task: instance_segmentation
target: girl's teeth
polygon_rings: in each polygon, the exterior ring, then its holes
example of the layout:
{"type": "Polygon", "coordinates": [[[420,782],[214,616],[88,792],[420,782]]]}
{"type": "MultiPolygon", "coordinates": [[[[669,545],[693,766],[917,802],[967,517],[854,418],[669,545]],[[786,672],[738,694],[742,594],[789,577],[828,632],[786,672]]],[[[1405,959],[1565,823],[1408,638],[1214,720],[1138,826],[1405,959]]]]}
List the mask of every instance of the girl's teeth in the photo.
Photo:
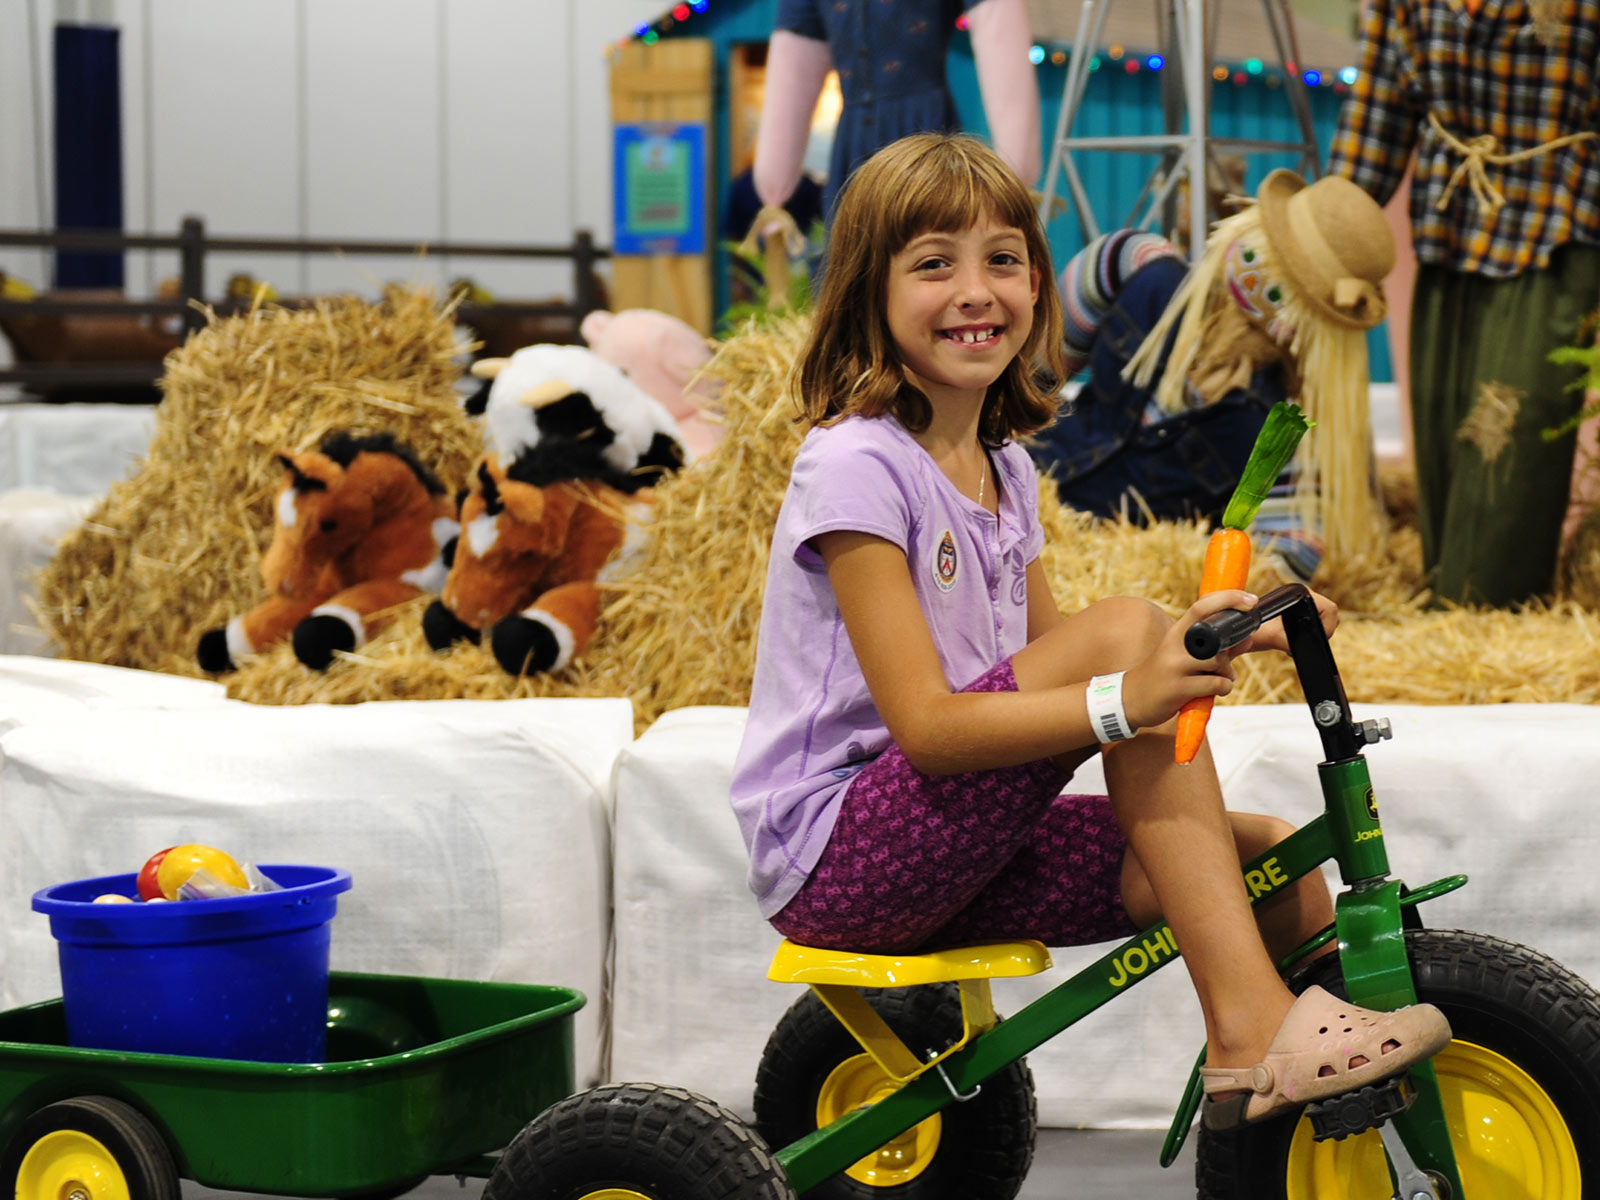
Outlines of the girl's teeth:
{"type": "Polygon", "coordinates": [[[994,330],[974,331],[956,331],[949,335],[956,340],[971,343],[988,340],[994,336],[994,330]]]}

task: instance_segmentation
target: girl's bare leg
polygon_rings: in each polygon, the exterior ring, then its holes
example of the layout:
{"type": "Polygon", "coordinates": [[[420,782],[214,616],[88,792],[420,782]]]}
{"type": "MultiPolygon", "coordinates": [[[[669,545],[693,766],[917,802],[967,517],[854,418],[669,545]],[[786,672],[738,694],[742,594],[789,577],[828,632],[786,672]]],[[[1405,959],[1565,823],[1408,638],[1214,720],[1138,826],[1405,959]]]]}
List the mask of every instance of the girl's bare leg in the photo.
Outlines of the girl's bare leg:
{"type": "MultiPolygon", "coordinates": [[[[1320,872],[1312,872],[1254,907],[1255,920],[1267,950],[1275,963],[1280,960],[1334,921],[1334,907],[1327,884],[1320,872]]],[[[1291,823],[1264,814],[1228,812],[1239,863],[1243,863],[1272,848],[1296,829],[1291,823]]],[[[1161,913],[1151,885],[1136,856],[1130,851],[1125,859],[1122,878],[1123,902],[1133,920],[1142,926],[1154,922],[1161,913]]]]}
{"type": "MultiPolygon", "coordinates": [[[[1294,999],[1277,972],[1257,926],[1239,868],[1239,851],[1208,746],[1187,766],[1174,763],[1174,721],[1102,750],[1108,792],[1131,851],[1123,875],[1125,904],[1136,921],[1147,922],[1159,914],[1171,924],[1200,1001],[1207,1032],[1207,1059],[1212,1066],[1247,1067],[1262,1059],[1294,999]]],[[[1099,602],[1035,641],[1013,659],[1018,685],[1022,690],[1061,685],[1135,665],[1152,651],[1172,622],[1159,609],[1142,601],[1118,599],[1099,602]]],[[[1095,751],[1091,748],[1062,757],[1063,765],[1074,768],[1095,751]]]]}

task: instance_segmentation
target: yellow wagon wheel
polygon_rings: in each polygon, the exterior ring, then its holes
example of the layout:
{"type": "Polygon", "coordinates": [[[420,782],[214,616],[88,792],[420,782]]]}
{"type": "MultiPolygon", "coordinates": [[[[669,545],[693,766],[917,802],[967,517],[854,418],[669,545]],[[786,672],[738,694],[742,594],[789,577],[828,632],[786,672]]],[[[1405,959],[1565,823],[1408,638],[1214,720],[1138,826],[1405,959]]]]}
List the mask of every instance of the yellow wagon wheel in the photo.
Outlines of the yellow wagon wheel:
{"type": "Polygon", "coordinates": [[[129,1104],[105,1097],[83,1096],[55,1103],[36,1111],[25,1120],[0,1157],[0,1195],[15,1195],[16,1200],[179,1200],[180,1192],[177,1172],[165,1141],[150,1121],[129,1104]]]}

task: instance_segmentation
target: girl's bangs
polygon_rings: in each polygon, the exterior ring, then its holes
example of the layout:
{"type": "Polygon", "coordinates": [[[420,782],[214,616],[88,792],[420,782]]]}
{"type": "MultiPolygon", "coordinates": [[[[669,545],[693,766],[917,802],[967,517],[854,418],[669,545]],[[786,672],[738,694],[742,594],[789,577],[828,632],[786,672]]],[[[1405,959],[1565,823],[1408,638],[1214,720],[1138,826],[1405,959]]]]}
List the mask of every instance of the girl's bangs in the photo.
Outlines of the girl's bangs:
{"type": "Polygon", "coordinates": [[[947,153],[925,155],[896,186],[886,216],[885,236],[892,253],[898,253],[914,238],[929,232],[949,233],[963,231],[987,219],[1028,232],[1038,218],[1026,191],[1008,171],[996,170],[964,156],[958,157],[947,153]]]}

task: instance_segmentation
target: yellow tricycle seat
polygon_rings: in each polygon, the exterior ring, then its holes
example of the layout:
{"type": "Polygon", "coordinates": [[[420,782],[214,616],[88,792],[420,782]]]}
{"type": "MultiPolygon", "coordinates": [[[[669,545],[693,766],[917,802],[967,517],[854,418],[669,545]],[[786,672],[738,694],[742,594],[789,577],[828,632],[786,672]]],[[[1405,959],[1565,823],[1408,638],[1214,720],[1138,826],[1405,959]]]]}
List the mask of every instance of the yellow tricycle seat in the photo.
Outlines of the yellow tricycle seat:
{"type": "Polygon", "coordinates": [[[769,966],[770,980],[807,984],[886,1074],[901,1084],[921,1074],[997,1024],[989,981],[993,979],[1036,975],[1053,965],[1047,947],[1036,941],[1013,941],[940,950],[922,954],[876,954],[802,946],[784,939],[769,966]],[[959,984],[964,1029],[958,1041],[925,1062],[913,1054],[860,994],[859,987],[894,988],[948,982],[959,984]]]}

